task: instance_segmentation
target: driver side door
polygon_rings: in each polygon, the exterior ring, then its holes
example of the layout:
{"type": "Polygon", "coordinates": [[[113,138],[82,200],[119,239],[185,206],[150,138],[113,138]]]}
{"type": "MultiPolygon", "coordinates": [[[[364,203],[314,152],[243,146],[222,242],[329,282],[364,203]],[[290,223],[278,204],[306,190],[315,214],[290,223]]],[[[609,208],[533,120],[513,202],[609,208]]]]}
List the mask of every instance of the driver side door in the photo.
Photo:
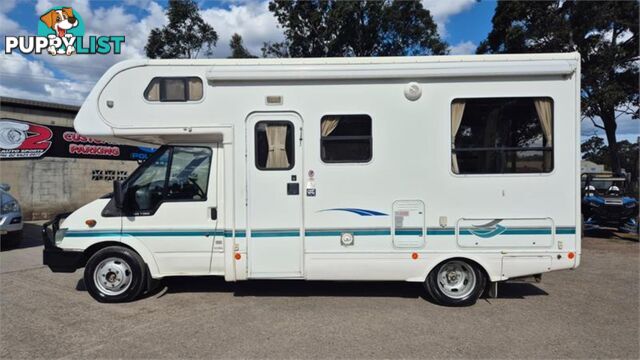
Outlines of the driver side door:
{"type": "Polygon", "coordinates": [[[196,275],[209,273],[213,246],[218,223],[215,215],[217,214],[216,173],[211,169],[216,169],[216,146],[173,146],[160,148],[139,173],[135,173],[127,182],[125,191],[126,215],[122,219],[122,237],[134,237],[144,243],[152,253],[162,275],[178,275],[183,274],[196,275]]]}

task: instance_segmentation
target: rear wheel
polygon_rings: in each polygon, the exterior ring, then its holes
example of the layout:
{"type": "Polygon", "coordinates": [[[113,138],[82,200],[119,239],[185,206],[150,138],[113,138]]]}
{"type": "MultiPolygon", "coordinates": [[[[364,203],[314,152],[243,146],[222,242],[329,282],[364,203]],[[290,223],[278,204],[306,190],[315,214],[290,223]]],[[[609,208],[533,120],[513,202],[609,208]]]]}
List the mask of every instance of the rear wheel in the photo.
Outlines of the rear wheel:
{"type": "Polygon", "coordinates": [[[85,286],[92,297],[98,301],[110,303],[131,301],[138,297],[144,288],[146,277],[146,269],[143,261],[137,253],[130,249],[117,246],[111,246],[100,250],[93,255],[88,261],[85,267],[84,276],[85,286]]]}
{"type": "Polygon", "coordinates": [[[466,306],[473,305],[483,292],[486,284],[486,278],[483,272],[476,263],[461,259],[451,259],[440,264],[433,269],[428,276],[425,282],[426,289],[431,296],[437,303],[447,306],[466,306]]]}

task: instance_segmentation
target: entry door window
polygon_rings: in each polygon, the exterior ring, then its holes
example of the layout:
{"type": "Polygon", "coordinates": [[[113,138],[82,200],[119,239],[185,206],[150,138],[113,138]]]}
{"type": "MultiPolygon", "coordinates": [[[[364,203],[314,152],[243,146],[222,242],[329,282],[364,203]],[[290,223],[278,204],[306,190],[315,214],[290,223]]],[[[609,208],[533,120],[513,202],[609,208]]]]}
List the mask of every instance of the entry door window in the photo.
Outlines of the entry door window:
{"type": "Polygon", "coordinates": [[[288,170],[293,168],[295,162],[294,139],[294,127],[292,123],[287,121],[260,121],[255,126],[255,166],[260,170],[288,170]]]}

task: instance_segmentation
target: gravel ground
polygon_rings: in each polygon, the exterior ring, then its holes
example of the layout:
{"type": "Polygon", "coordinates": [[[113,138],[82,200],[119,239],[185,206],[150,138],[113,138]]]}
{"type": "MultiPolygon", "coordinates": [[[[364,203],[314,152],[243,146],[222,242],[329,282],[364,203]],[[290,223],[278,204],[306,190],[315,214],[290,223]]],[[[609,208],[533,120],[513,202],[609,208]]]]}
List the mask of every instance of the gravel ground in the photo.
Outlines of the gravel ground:
{"type": "Polygon", "coordinates": [[[640,276],[639,245],[634,239],[604,232],[583,240],[583,262],[577,270],[545,274],[541,284],[515,283],[500,284],[498,299],[481,299],[475,306],[467,308],[448,308],[437,306],[426,300],[420,284],[380,282],[327,282],[257,281],[229,284],[212,277],[168,279],[159,292],[134,303],[113,305],[96,303],[84,290],[81,271],[71,274],[54,274],[41,265],[41,243],[36,225],[27,223],[25,240],[20,249],[7,249],[0,253],[0,358],[390,358],[639,358],[640,296],[639,292],[640,276]]]}

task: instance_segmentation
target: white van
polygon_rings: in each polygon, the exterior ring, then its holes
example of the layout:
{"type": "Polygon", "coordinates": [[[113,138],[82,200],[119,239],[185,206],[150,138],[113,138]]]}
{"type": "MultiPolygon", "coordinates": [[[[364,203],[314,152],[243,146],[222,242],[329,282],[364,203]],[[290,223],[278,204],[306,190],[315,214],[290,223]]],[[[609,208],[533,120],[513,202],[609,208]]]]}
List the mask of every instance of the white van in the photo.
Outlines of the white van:
{"type": "Polygon", "coordinates": [[[131,301],[148,288],[150,280],[179,275],[219,275],[230,281],[256,279],[359,280],[390,280],[422,282],[435,301],[448,305],[472,305],[490,283],[557,270],[577,268],[580,261],[580,115],[580,59],[577,53],[561,54],[355,58],[211,60],[141,60],[122,62],[109,69],[92,90],[74,121],[80,134],[120,142],[160,146],[158,150],[123,183],[114,183],[114,192],[75,211],[60,225],[61,215],[51,223],[55,231],[52,237],[45,231],[44,263],[54,271],[73,271],[84,266],[85,283],[91,295],[101,302],[131,301]]]}

